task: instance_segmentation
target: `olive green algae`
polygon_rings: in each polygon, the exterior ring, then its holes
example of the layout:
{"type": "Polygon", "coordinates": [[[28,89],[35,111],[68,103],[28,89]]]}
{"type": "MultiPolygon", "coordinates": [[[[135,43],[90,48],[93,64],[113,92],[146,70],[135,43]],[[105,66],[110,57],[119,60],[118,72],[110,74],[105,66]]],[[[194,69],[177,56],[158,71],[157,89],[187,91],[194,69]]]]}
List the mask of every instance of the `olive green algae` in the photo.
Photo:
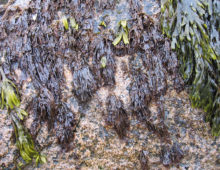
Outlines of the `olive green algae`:
{"type": "MultiPolygon", "coordinates": [[[[161,24],[163,33],[172,39],[171,48],[176,51],[180,62],[180,70],[185,81],[190,87],[190,97],[193,107],[201,108],[205,110],[206,114],[206,120],[212,125],[212,133],[215,137],[220,135],[220,102],[220,90],[219,78],[220,72],[220,56],[218,50],[215,46],[219,44],[219,40],[213,41],[213,35],[216,31],[219,32],[219,1],[199,0],[193,0],[195,1],[187,0],[182,1],[180,0],[163,0],[161,3],[161,24]]],[[[220,35],[217,35],[217,40],[220,35]]]]}

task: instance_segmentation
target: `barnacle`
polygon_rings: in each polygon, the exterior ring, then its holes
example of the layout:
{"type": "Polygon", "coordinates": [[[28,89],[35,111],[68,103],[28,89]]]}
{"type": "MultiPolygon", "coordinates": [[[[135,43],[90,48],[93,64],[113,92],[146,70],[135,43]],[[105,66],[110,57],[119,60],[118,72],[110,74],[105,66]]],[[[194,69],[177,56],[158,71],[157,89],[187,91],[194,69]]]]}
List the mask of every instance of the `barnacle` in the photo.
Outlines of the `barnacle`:
{"type": "Polygon", "coordinates": [[[211,27],[209,23],[211,17],[213,20],[213,9],[215,9],[212,1],[208,0],[166,0],[162,0],[161,7],[161,21],[162,29],[163,33],[167,35],[171,40],[171,48],[176,50],[179,59],[181,64],[180,70],[186,83],[187,83],[191,86],[190,91],[190,97],[192,104],[192,106],[204,109],[206,113],[206,120],[210,122],[212,127],[212,135],[219,135],[220,131],[218,118],[220,120],[219,113],[219,107],[218,96],[219,82],[219,78],[220,64],[219,66],[220,56],[213,49],[211,45],[210,37],[211,37],[210,31],[211,27]]]}
{"type": "Polygon", "coordinates": [[[46,163],[46,159],[45,156],[41,155],[40,154],[35,148],[34,143],[30,135],[24,128],[20,122],[18,120],[12,113],[11,115],[15,131],[16,139],[16,144],[19,149],[20,153],[21,156],[26,163],[30,163],[34,158],[37,166],[40,163],[46,163]]]}

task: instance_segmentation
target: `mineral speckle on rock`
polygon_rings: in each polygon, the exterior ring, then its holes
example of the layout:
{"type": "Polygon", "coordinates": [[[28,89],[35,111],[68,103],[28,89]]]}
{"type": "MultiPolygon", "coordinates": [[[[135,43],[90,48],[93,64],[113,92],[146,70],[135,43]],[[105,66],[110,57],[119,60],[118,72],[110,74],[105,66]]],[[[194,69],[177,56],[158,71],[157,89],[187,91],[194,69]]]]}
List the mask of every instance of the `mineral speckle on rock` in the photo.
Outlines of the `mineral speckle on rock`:
{"type": "MultiPolygon", "coordinates": [[[[22,101],[22,106],[28,110],[29,115],[23,122],[30,132],[39,151],[47,157],[47,163],[35,167],[32,163],[24,169],[163,169],[168,167],[172,169],[217,169],[219,165],[219,151],[220,139],[212,137],[209,132],[210,128],[204,120],[202,111],[191,107],[188,94],[183,89],[183,82],[178,72],[178,63],[177,56],[170,50],[170,42],[161,33],[158,18],[159,2],[151,0],[119,0],[102,1],[100,0],[48,1],[34,0],[25,2],[26,7],[22,6],[19,1],[13,2],[11,6],[0,6],[0,51],[3,70],[8,78],[18,86],[22,101]],[[119,20],[127,20],[129,35],[129,44],[125,45],[122,40],[117,46],[113,46],[112,42],[116,36],[119,20]],[[69,23],[70,18],[74,18],[80,29],[76,30],[69,26],[66,30],[61,20],[64,15],[69,23]],[[100,27],[100,21],[105,21],[107,27],[100,27]],[[16,5],[15,11],[11,8],[16,5]]],[[[5,109],[0,115],[0,169],[13,169],[21,159],[15,144],[12,123],[5,109]]]]}

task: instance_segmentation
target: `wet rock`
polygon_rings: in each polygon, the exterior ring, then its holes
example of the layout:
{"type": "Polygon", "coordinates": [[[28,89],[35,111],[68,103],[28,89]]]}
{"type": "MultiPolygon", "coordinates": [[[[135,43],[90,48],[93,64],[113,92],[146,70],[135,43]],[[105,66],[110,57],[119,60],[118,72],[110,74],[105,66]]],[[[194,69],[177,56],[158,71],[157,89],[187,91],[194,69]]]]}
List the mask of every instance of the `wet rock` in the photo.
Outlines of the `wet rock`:
{"type": "MultiPolygon", "coordinates": [[[[205,124],[201,115],[198,110],[191,108],[188,96],[185,91],[178,93],[174,90],[181,89],[182,80],[178,74],[178,64],[176,55],[170,49],[170,42],[161,35],[157,16],[146,16],[146,8],[149,13],[157,11],[155,5],[151,8],[147,5],[158,4],[154,1],[93,1],[85,0],[63,1],[49,1],[32,0],[26,10],[17,9],[8,13],[4,20],[0,20],[0,51],[2,62],[2,66],[7,76],[21,89],[21,96],[24,107],[27,105],[29,116],[25,123],[35,137],[35,141],[42,154],[47,156],[47,163],[33,168],[37,169],[125,169],[161,169],[165,167],[160,162],[161,146],[167,146],[163,153],[165,164],[169,163],[170,168],[176,169],[174,162],[181,162],[180,166],[185,167],[205,169],[215,169],[218,162],[218,155],[216,151],[218,147],[219,139],[214,143],[208,132],[209,126],[205,124]],[[129,31],[129,45],[120,44],[115,47],[111,44],[117,31],[117,24],[122,18],[127,20],[129,31]],[[78,31],[71,28],[65,29],[59,17],[60,12],[65,15],[68,21],[70,17],[74,17],[79,25],[78,31]],[[170,145],[175,141],[179,141],[182,150],[170,145]],[[98,26],[101,20],[106,22],[106,28],[98,26]],[[106,63],[101,63],[104,56],[106,63]],[[184,151],[184,159],[180,156],[184,151]],[[6,54],[3,58],[2,51],[6,54]],[[170,113],[165,115],[165,110],[170,113]],[[107,123],[112,128],[107,128],[107,123]],[[173,155],[177,155],[174,159],[173,155]]],[[[0,146],[4,150],[0,160],[0,166],[4,168],[15,168],[19,155],[14,153],[16,147],[11,140],[13,132],[10,121],[5,114],[1,114],[0,131],[3,141],[0,146]]],[[[0,10],[0,17],[4,14],[5,10],[0,10]]],[[[34,165],[29,165],[26,169],[32,169],[34,165]]]]}
{"type": "Polygon", "coordinates": [[[179,163],[184,156],[183,152],[180,147],[179,144],[176,143],[175,142],[171,148],[167,147],[163,147],[162,149],[161,156],[161,160],[163,164],[163,165],[167,166],[171,166],[170,165],[179,163]]]}
{"type": "Polygon", "coordinates": [[[150,168],[148,164],[148,160],[147,155],[145,151],[142,151],[139,156],[139,158],[141,165],[141,169],[144,170],[149,170],[150,168]]]}

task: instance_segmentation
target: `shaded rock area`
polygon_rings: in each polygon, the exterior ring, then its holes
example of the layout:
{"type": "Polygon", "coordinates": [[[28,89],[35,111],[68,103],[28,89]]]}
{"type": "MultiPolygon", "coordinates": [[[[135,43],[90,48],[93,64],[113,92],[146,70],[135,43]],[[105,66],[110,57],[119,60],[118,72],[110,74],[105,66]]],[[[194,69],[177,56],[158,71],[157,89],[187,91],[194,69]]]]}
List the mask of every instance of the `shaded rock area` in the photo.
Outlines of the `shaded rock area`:
{"type": "MultiPolygon", "coordinates": [[[[19,1],[12,1],[10,5],[0,6],[0,48],[1,64],[6,75],[10,79],[17,85],[21,96],[22,106],[28,111],[29,115],[23,122],[30,132],[39,151],[47,157],[47,163],[36,167],[32,164],[24,167],[24,169],[164,169],[218,169],[220,165],[220,139],[211,137],[209,124],[205,123],[202,111],[194,109],[190,106],[189,96],[183,89],[183,83],[178,73],[178,63],[176,55],[170,50],[170,41],[161,35],[158,18],[159,2],[152,0],[143,1],[135,0],[112,0],[106,1],[94,0],[52,1],[32,0],[34,1],[25,1],[27,6],[19,4],[19,1]],[[124,45],[123,40],[115,47],[111,44],[116,35],[117,25],[120,20],[127,20],[129,31],[129,45],[124,45]],[[69,22],[68,30],[63,25],[63,18],[67,18],[67,23],[73,17],[79,25],[79,30],[74,29],[69,22]],[[101,21],[105,22],[108,27],[99,26],[101,21]],[[104,67],[101,62],[104,56],[106,62],[104,67]]],[[[5,169],[15,169],[18,163],[22,160],[16,147],[12,124],[7,112],[3,111],[0,115],[0,168],[5,169]]]]}

